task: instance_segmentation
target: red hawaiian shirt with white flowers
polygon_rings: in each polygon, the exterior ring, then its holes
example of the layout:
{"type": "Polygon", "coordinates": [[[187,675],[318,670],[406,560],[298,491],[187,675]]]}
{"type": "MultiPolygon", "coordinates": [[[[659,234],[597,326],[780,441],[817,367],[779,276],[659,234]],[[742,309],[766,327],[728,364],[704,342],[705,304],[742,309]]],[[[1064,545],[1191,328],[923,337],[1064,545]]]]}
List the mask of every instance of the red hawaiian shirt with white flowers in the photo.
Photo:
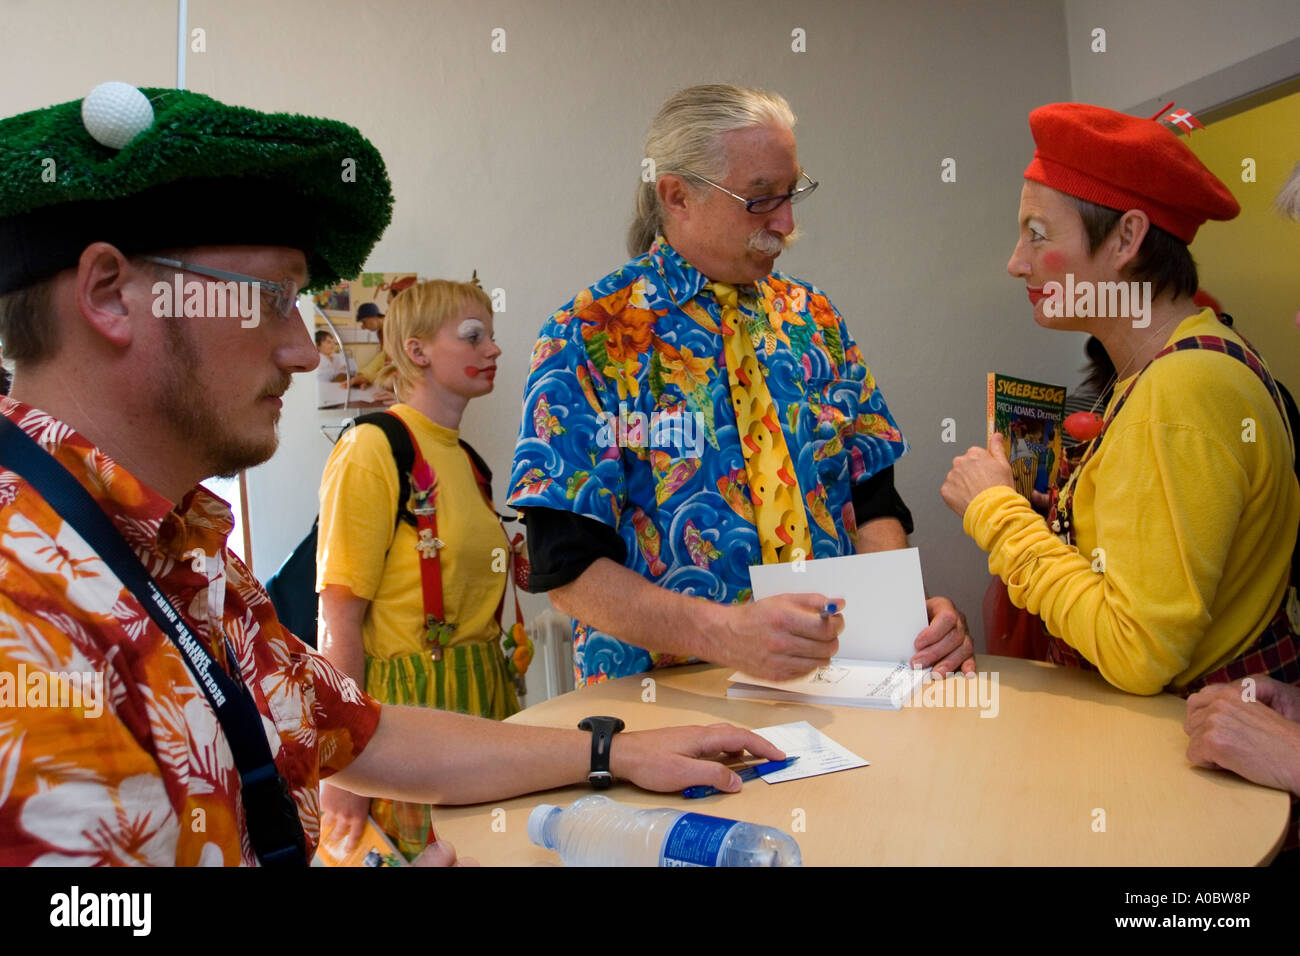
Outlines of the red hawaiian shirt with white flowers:
{"type": "MultiPolygon", "coordinates": [[[[214,711],[172,643],[84,541],[28,485],[11,472],[0,470],[0,865],[53,864],[255,865],[244,823],[238,772],[214,711]]],[[[0,411],[57,458],[97,500],[220,667],[238,668],[262,715],[275,762],[289,784],[312,851],[319,835],[318,780],[348,765],[367,744],[379,723],[380,705],[280,625],[265,591],[225,544],[234,524],[228,504],[199,485],[174,507],[62,422],[30,406],[3,397],[0,411]],[[229,660],[219,633],[224,631],[235,659],[229,660]]]]}

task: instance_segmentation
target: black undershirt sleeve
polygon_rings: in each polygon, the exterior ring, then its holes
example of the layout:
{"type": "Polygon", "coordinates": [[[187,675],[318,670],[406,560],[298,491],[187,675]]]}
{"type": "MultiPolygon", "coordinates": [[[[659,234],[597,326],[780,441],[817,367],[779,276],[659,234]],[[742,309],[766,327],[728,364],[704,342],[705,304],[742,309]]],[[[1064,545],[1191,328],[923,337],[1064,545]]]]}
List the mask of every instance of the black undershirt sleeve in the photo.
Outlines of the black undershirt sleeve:
{"type": "Polygon", "coordinates": [[[530,568],[529,577],[529,590],[534,593],[541,593],[567,584],[578,578],[592,563],[604,556],[622,565],[626,560],[626,548],[619,534],[603,522],[587,516],[545,507],[530,507],[523,512],[530,568]]]}
{"type": "Polygon", "coordinates": [[[912,515],[894,486],[894,468],[892,465],[866,480],[852,487],[852,500],[856,523],[860,527],[872,519],[883,517],[894,517],[899,520],[905,532],[910,535],[914,529],[912,515]]]}
{"type": "MultiPolygon", "coordinates": [[[[626,558],[626,546],[618,533],[602,522],[584,515],[542,507],[532,507],[524,510],[523,521],[526,529],[530,569],[529,580],[530,590],[535,593],[545,592],[572,582],[599,558],[606,557],[622,565],[626,558]]],[[[898,519],[907,535],[914,531],[911,513],[894,488],[892,466],[852,488],[852,498],[856,522],[860,526],[875,518],[892,516],[898,519]]]]}

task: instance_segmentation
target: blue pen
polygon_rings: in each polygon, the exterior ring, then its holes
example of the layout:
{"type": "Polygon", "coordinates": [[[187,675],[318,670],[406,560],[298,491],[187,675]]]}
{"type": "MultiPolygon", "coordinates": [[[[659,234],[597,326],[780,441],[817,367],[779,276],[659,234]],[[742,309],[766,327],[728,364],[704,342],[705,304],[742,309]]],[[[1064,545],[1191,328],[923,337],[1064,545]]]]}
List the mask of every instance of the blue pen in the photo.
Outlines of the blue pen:
{"type": "MultiPolygon", "coordinates": [[[[743,783],[789,766],[800,758],[796,756],[791,756],[781,760],[776,760],[748,767],[736,772],[743,783]]],[[[723,792],[711,786],[703,785],[689,788],[683,791],[682,795],[686,798],[700,798],[723,792]]]]}
{"type": "Polygon", "coordinates": [[[828,619],[839,612],[839,610],[836,602],[830,602],[825,605],[823,609],[819,614],[822,619],[828,619]]]}

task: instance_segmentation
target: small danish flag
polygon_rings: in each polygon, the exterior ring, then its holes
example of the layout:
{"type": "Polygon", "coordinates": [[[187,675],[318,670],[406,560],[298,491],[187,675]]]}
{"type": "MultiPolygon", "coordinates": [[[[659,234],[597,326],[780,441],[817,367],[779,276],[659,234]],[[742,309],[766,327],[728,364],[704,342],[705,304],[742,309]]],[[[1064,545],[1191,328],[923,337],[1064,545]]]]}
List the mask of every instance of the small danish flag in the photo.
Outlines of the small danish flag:
{"type": "Polygon", "coordinates": [[[1189,132],[1194,129],[1204,129],[1203,124],[1189,111],[1181,109],[1170,109],[1175,105],[1171,103],[1164,108],[1171,111],[1160,117],[1160,121],[1171,125],[1176,133],[1189,132]]]}

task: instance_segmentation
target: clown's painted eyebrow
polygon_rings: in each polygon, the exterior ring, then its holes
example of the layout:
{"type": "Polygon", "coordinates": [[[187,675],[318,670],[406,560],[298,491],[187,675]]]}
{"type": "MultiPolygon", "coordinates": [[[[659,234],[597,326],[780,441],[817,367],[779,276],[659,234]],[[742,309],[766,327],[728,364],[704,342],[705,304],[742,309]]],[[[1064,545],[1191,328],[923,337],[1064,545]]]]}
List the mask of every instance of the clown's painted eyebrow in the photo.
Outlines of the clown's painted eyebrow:
{"type": "Polygon", "coordinates": [[[460,339],[469,339],[484,333],[485,329],[484,323],[480,320],[476,318],[467,318],[458,327],[457,334],[460,339]]]}

